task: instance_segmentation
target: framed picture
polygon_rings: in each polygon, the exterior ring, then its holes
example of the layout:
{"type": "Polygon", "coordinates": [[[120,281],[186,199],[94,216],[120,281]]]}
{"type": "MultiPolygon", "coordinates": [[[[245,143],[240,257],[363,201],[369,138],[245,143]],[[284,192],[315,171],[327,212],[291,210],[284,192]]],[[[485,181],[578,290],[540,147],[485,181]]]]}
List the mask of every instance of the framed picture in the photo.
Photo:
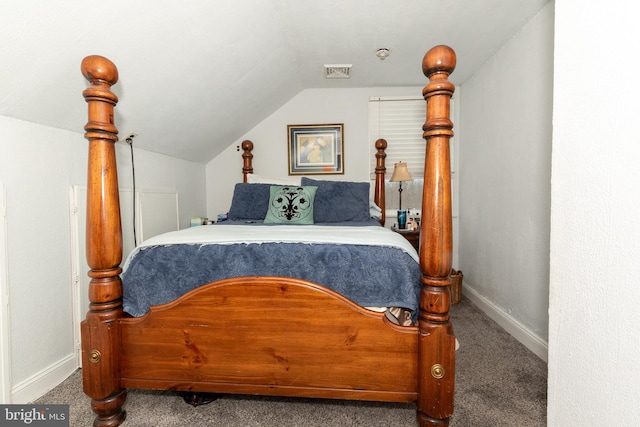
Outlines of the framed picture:
{"type": "Polygon", "coordinates": [[[343,124],[328,124],[324,125],[288,125],[288,141],[289,175],[337,174],[344,174],[343,157],[343,124]]]}

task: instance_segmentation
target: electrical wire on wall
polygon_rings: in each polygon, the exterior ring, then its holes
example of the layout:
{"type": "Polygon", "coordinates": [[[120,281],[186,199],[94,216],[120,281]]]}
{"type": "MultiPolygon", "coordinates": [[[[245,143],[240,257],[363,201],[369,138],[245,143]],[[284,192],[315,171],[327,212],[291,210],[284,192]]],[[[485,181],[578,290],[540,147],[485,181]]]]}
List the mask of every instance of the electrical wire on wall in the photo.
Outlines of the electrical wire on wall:
{"type": "Polygon", "coordinates": [[[133,138],[137,135],[132,133],[125,140],[130,147],[131,159],[132,181],[133,192],[132,190],[133,198],[132,203],[133,216],[133,231],[134,247],[137,247],[136,222],[136,189],[135,170],[135,166],[133,146],[133,138]]]}

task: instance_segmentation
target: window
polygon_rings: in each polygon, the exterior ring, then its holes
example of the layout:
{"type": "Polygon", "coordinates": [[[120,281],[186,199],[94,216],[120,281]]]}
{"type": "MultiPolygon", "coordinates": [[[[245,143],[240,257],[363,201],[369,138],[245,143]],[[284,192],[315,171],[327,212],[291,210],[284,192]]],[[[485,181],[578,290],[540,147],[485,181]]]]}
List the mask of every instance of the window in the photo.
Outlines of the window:
{"type": "MultiPolygon", "coordinates": [[[[384,138],[388,143],[385,162],[387,170],[386,179],[386,202],[389,216],[394,216],[399,204],[399,184],[388,182],[393,171],[394,164],[400,161],[406,162],[413,181],[402,183],[402,209],[421,209],[421,205],[424,169],[424,158],[426,150],[422,127],[426,120],[426,101],[421,97],[410,96],[408,97],[370,97],[369,104],[370,169],[370,179],[375,181],[375,141],[380,138],[384,138]]],[[[454,216],[457,216],[457,183],[455,173],[455,166],[457,161],[454,151],[455,144],[451,143],[452,193],[454,216]]],[[[453,119],[455,112],[454,100],[451,100],[451,114],[453,119]]]]}
{"type": "Polygon", "coordinates": [[[369,120],[372,164],[370,168],[372,179],[375,179],[374,173],[375,169],[375,141],[380,138],[384,138],[388,143],[386,162],[388,172],[392,173],[394,164],[400,161],[405,161],[412,177],[418,178],[423,176],[424,169],[425,142],[422,136],[422,127],[426,119],[426,101],[420,97],[372,97],[369,103],[369,120]]]}

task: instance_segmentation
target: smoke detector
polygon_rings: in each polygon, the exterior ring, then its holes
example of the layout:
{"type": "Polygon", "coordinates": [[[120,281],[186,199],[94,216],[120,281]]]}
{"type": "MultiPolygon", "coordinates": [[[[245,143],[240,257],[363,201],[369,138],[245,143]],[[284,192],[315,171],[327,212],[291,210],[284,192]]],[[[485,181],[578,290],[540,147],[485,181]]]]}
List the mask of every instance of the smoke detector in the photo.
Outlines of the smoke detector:
{"type": "Polygon", "coordinates": [[[325,78],[330,79],[346,79],[350,78],[350,71],[353,64],[324,64],[325,74],[325,78]]]}
{"type": "Polygon", "coordinates": [[[391,51],[387,48],[381,48],[376,51],[376,55],[380,60],[384,60],[385,58],[389,56],[390,52],[391,51]]]}

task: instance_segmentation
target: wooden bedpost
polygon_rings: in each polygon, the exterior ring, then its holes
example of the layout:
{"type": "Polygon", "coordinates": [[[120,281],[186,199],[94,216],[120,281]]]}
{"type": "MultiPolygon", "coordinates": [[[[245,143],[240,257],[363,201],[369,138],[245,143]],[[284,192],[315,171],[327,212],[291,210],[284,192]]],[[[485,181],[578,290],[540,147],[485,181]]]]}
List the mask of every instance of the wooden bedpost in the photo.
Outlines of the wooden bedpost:
{"type": "Polygon", "coordinates": [[[374,201],[382,209],[382,216],[380,220],[381,226],[385,224],[386,217],[385,182],[386,167],[385,165],[387,142],[385,139],[379,139],[374,143],[377,150],[375,155],[376,159],[375,176],[374,201]]]}
{"type": "Polygon", "coordinates": [[[118,129],[114,126],[113,111],[118,99],[109,88],[118,81],[118,70],[112,62],[102,56],[88,56],[82,61],[81,68],[83,74],[90,83],[90,87],[84,90],[83,95],[88,105],[88,121],[85,127],[85,137],[89,142],[87,191],[86,254],[91,280],[89,286],[89,310],[81,326],[82,334],[83,387],[86,394],[92,398],[92,408],[96,415],[94,427],[118,426],[125,420],[125,413],[122,409],[126,396],[126,390],[121,387],[120,370],[120,329],[118,321],[122,316],[122,284],[120,279],[122,254],[122,237],[115,151],[118,129]]]}
{"type": "Polygon", "coordinates": [[[449,318],[452,257],[452,215],[451,204],[450,139],[453,135],[453,124],[450,119],[450,103],[455,87],[447,78],[457,65],[454,51],[446,46],[437,46],[427,51],[422,64],[423,72],[431,81],[422,91],[427,104],[426,121],[423,127],[426,148],[420,246],[421,285],[419,327],[418,419],[421,426],[448,426],[454,405],[455,357],[455,338],[449,318]]]}
{"type": "Polygon", "coordinates": [[[253,143],[249,140],[244,140],[241,145],[243,152],[242,156],[243,158],[243,166],[242,170],[243,174],[243,182],[246,183],[247,181],[247,174],[253,174],[253,169],[252,162],[253,156],[252,151],[254,147],[253,143]]]}

